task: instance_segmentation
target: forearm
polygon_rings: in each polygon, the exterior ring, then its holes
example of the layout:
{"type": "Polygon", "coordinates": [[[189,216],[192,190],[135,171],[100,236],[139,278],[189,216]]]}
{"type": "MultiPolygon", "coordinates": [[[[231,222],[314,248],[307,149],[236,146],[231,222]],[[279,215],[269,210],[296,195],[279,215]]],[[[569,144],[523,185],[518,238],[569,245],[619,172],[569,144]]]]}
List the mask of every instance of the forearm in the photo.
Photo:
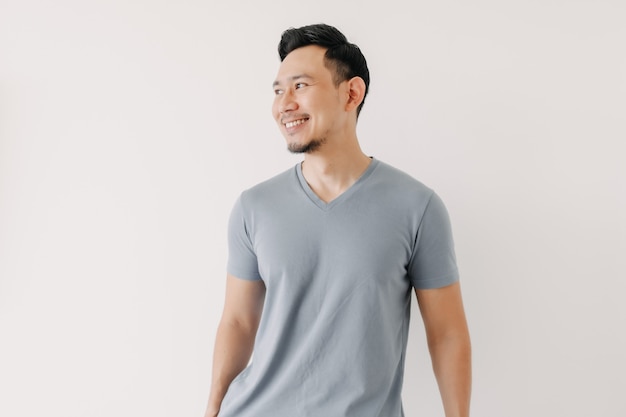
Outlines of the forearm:
{"type": "Polygon", "coordinates": [[[245,368],[249,361],[252,353],[254,343],[255,331],[249,328],[233,323],[222,321],[219,326],[217,332],[214,352],[213,363],[212,382],[207,409],[205,417],[212,417],[217,416],[223,399],[230,384],[235,377],[245,368]]]}
{"type": "Polygon", "coordinates": [[[437,380],[443,403],[446,417],[468,417],[469,413],[471,389],[471,348],[469,335],[464,332],[457,335],[445,337],[429,344],[434,372],[437,380]]]}

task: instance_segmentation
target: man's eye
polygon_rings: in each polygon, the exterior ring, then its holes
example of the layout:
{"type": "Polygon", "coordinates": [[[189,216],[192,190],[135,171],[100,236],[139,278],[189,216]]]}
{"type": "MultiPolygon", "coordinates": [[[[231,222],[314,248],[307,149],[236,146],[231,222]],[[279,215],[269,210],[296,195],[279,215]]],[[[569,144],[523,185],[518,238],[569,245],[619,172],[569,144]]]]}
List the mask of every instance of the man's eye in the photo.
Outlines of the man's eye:
{"type": "Polygon", "coordinates": [[[295,86],[296,89],[299,89],[306,86],[306,84],[304,83],[296,83],[295,86]]]}
{"type": "Polygon", "coordinates": [[[275,89],[274,91],[275,95],[281,95],[283,92],[283,90],[281,89],[275,89]]]}

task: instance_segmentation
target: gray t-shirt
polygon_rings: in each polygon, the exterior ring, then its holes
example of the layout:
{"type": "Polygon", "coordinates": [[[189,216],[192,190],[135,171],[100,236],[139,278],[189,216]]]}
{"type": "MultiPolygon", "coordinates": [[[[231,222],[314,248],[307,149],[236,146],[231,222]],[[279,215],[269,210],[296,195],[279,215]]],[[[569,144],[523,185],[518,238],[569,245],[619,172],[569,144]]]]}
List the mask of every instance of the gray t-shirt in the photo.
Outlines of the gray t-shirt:
{"type": "Polygon", "coordinates": [[[266,287],[266,297],[251,364],[233,380],[223,401],[219,417],[403,417],[401,397],[412,288],[425,289],[441,287],[457,282],[458,276],[449,219],[441,199],[428,188],[406,174],[374,158],[366,171],[350,188],[330,203],[323,202],[310,188],[303,177],[300,164],[289,170],[242,193],[234,206],[229,223],[229,250],[228,273],[245,280],[263,280],[266,287]]]}

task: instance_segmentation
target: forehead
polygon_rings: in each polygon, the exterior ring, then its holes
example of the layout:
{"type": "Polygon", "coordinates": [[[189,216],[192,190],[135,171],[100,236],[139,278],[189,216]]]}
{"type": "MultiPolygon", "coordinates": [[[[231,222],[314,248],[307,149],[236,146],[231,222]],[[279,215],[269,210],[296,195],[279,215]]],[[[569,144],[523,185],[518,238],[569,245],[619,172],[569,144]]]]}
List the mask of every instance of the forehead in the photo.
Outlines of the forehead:
{"type": "Polygon", "coordinates": [[[287,55],[280,65],[277,73],[276,81],[280,82],[299,74],[306,74],[316,78],[321,77],[330,76],[330,72],[324,63],[325,48],[315,45],[310,45],[296,49],[287,55]]]}

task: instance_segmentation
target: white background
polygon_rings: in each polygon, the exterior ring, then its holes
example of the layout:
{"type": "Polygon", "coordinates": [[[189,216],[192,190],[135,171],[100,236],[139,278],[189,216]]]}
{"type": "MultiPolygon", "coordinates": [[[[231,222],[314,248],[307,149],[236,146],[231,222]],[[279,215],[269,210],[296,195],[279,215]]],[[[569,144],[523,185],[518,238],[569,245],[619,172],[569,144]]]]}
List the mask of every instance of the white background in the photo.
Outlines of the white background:
{"type": "MultiPolygon", "coordinates": [[[[235,198],[244,189],[295,164],[271,118],[272,82],[279,64],[275,47],[284,28],[320,22],[336,25],[366,53],[372,76],[371,89],[357,129],[365,152],[402,169],[434,188],[446,202],[452,219],[474,352],[473,415],[490,417],[567,416],[626,416],[626,308],[623,301],[626,284],[626,53],[626,4],[616,1],[362,1],[270,2],[154,1],[0,0],[0,416],[202,416],[208,394],[214,337],[223,301],[226,254],[226,221],[235,198]]],[[[415,308],[404,389],[406,416],[443,416],[424,341],[423,329],[415,308]]]]}

